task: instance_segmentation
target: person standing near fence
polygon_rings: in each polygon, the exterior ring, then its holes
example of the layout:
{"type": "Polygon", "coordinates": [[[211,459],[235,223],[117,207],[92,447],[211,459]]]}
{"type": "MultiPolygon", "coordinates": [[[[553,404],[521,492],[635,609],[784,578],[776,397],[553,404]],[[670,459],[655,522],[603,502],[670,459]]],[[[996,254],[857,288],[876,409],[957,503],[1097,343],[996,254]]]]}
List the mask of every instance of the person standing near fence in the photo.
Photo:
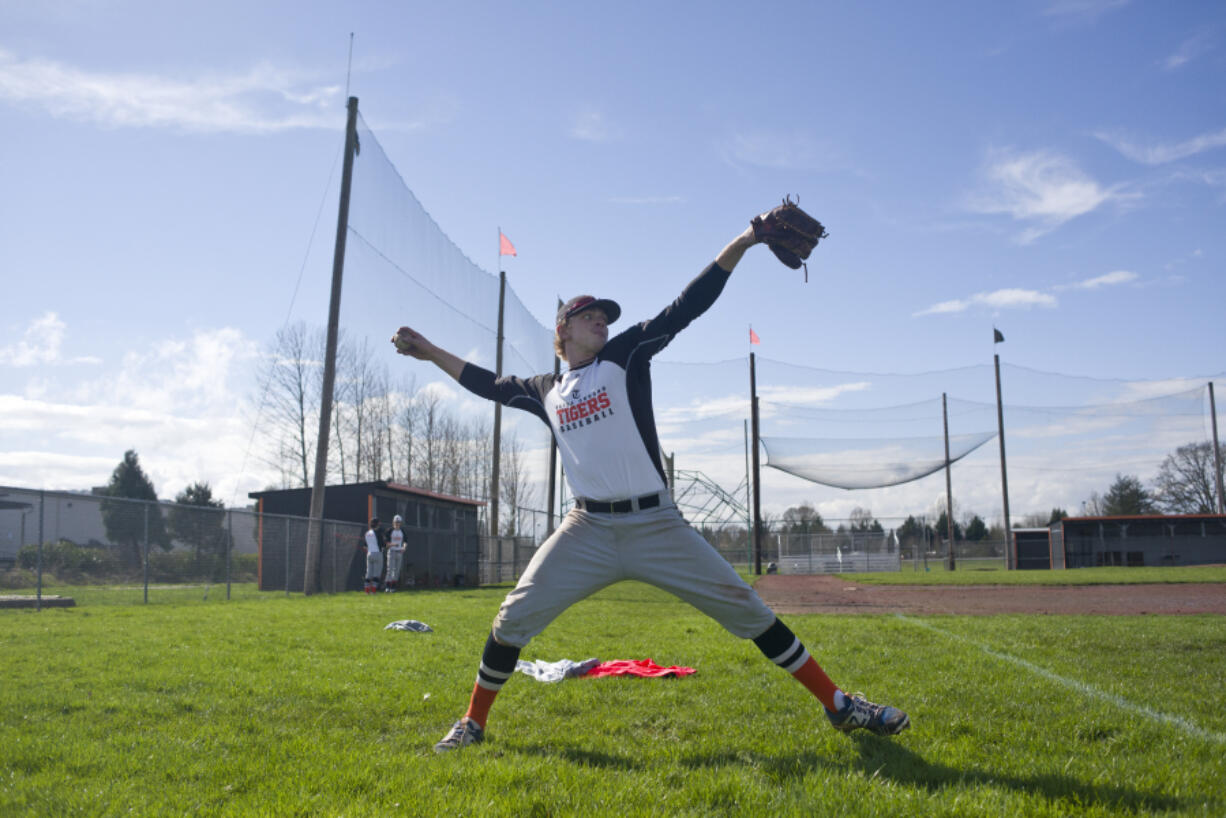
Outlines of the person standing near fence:
{"type": "Polygon", "coordinates": [[[498,692],[514,672],[521,649],[570,606],[618,580],[635,579],[663,588],[711,617],[736,637],[751,639],[768,659],[792,675],[820,702],[830,723],[841,732],[862,728],[881,735],[895,735],[910,725],[908,716],[897,708],[873,704],[859,695],[846,695],[831,681],[800,641],[712,546],[686,522],[668,492],[652,407],[650,359],[715,302],[746,249],[759,242],[752,226],[727,245],[663,312],[610,338],[608,328],[622,313],[616,302],[587,295],[574,297],[558,309],[554,342],[557,355],[568,363],[566,373],[501,378],[436,346],[409,327],[401,327],[392,339],[399,353],[433,363],[476,395],[530,412],[552,428],[576,505],[537,551],[515,588],[508,594],[494,620],[483,651],[467,712],[434,747],[442,753],[483,741],[488,714],[498,692]]]}
{"type": "Polygon", "coordinates": [[[372,518],[368,529],[364,536],[363,541],[367,552],[366,557],[365,593],[377,593],[383,566],[383,559],[384,537],[378,526],[379,522],[377,518],[372,518]]]}
{"type": "Polygon", "coordinates": [[[402,525],[403,521],[401,515],[395,515],[393,519],[393,526],[387,536],[387,564],[384,588],[385,592],[396,592],[403,564],[403,559],[405,551],[405,539],[402,525]]]}

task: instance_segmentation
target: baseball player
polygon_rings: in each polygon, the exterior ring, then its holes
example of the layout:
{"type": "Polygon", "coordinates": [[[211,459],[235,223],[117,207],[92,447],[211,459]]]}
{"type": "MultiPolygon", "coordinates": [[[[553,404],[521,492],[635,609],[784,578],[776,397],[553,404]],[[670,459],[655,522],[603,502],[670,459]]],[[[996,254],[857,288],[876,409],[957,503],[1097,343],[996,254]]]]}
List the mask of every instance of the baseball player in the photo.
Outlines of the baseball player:
{"type": "Polygon", "coordinates": [[[379,522],[377,518],[372,518],[367,531],[364,536],[363,541],[367,551],[366,562],[365,585],[364,589],[366,593],[377,593],[383,566],[383,559],[382,550],[384,546],[383,532],[379,530],[379,522]]]}
{"type": "Polygon", "coordinates": [[[517,584],[503,601],[485,645],[467,712],[434,747],[441,753],[483,741],[490,708],[502,686],[513,674],[521,649],[567,608],[617,580],[634,579],[665,589],[713,618],[735,636],[752,639],[765,656],[794,676],[822,703],[832,726],[844,732],[862,728],[881,735],[894,735],[909,727],[909,717],[897,708],[874,704],[857,695],[845,695],[826,675],[801,642],[729,565],[682,517],[668,493],[653,414],[649,362],[672,338],[712,305],[747,249],[762,240],[751,227],[727,245],[709,266],[662,312],[609,338],[609,327],[622,313],[616,302],[581,294],[565,303],[557,312],[555,349],[568,368],[561,374],[501,378],[438,347],[410,328],[402,326],[392,338],[399,353],[432,362],[475,394],[532,413],[552,427],[575,504],[556,531],[541,545],[517,584]]]}
{"type": "Polygon", "coordinates": [[[392,593],[396,591],[400,577],[405,549],[404,531],[402,529],[403,518],[399,515],[395,515],[393,519],[393,528],[387,533],[387,561],[385,581],[385,592],[392,593]]]}

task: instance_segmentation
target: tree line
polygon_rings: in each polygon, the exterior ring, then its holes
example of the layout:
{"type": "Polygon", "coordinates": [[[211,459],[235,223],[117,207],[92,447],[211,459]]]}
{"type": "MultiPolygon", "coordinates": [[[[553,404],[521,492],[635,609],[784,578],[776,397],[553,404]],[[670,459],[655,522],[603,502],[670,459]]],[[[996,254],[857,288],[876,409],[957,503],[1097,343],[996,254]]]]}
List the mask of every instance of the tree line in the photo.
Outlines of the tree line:
{"type": "MultiPolygon", "coordinates": [[[[388,480],[435,492],[489,501],[493,448],[492,414],[462,418],[436,389],[418,388],[412,378],[394,378],[364,339],[356,342],[342,334],[338,343],[329,448],[327,483],[349,483],[388,480]]],[[[326,340],[324,331],[299,322],[280,329],[270,344],[259,380],[261,410],[256,421],[256,434],[262,442],[261,459],[279,473],[279,484],[268,489],[312,487],[326,340]]],[[[516,534],[516,509],[540,502],[536,485],[530,480],[522,442],[504,428],[501,443],[499,498],[505,510],[500,528],[507,534],[516,534]]]]}

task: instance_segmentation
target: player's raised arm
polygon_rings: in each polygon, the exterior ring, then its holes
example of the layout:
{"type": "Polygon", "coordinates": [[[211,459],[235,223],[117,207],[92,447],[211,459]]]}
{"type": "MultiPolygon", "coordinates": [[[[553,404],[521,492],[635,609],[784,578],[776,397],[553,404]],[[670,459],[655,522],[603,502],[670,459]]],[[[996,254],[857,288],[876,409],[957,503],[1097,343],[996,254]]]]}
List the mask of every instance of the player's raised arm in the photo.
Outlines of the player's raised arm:
{"type": "Polygon", "coordinates": [[[743,256],[747,249],[757,243],[758,241],[751,226],[729,243],[715,258],[715,263],[722,269],[731,273],[743,256]]]}
{"type": "Polygon", "coordinates": [[[458,382],[466,362],[453,354],[435,345],[411,328],[402,326],[392,337],[391,341],[395,346],[398,353],[404,355],[432,362],[458,382]]]}

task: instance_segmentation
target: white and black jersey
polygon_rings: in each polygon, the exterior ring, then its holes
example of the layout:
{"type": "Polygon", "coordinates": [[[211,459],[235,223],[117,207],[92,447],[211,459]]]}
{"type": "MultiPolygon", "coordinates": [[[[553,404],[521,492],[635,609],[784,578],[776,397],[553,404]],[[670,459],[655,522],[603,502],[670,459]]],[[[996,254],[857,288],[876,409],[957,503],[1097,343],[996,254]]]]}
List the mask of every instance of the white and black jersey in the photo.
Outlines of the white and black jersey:
{"type": "Polygon", "coordinates": [[[611,338],[592,362],[560,374],[539,375],[526,379],[510,376],[496,379],[492,372],[469,363],[462,370],[459,382],[473,393],[534,414],[550,426],[558,445],[568,482],[574,495],[604,501],[634,497],[663,490],[667,486],[652,407],[650,360],[680,332],[714,303],[731,275],[713,262],[685,288],[679,297],[654,318],[632,326],[611,338]]]}

